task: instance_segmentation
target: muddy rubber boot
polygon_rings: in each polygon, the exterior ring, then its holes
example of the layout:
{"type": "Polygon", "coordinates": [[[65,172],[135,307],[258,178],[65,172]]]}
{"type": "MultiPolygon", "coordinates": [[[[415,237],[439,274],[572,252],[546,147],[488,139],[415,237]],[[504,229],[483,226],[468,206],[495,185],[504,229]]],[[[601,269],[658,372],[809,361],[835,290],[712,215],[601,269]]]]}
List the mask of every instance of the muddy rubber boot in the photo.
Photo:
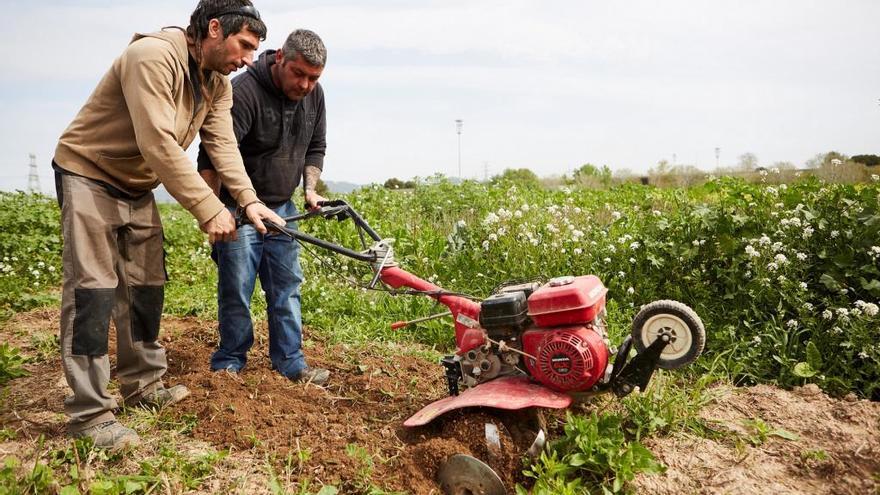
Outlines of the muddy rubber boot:
{"type": "Polygon", "coordinates": [[[148,408],[160,409],[177,403],[187,398],[190,394],[189,389],[185,386],[180,384],[169,388],[160,388],[148,393],[142,395],[134,401],[126,404],[127,407],[138,406],[148,408]]]}
{"type": "Polygon", "coordinates": [[[91,438],[95,447],[115,451],[128,447],[133,447],[139,445],[140,439],[137,433],[133,430],[122,425],[116,419],[104,422],[82,430],[70,433],[69,436],[73,438],[91,438]]]}
{"type": "Polygon", "coordinates": [[[291,380],[295,382],[310,383],[321,386],[325,385],[329,380],[330,373],[328,369],[307,367],[301,371],[296,376],[288,377],[291,380]]]}

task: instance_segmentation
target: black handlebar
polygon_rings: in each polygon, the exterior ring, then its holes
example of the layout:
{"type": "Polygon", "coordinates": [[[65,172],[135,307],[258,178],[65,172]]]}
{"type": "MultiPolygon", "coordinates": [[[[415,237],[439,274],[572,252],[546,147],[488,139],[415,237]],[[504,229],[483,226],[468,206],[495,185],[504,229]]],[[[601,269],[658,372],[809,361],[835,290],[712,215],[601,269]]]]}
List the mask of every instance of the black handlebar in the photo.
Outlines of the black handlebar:
{"type": "MultiPolygon", "coordinates": [[[[339,222],[350,218],[358,228],[362,229],[376,242],[383,240],[351,206],[341,199],[334,200],[322,201],[318,203],[319,208],[298,215],[282,218],[287,222],[292,222],[314,218],[319,216],[327,219],[336,218],[339,222]]],[[[361,261],[373,262],[377,261],[375,255],[355,251],[333,243],[312,236],[294,229],[288,228],[284,225],[279,225],[264,219],[264,223],[268,228],[297,240],[309,243],[361,261]]],[[[236,216],[236,227],[252,224],[243,211],[239,211],[236,216]]]]}

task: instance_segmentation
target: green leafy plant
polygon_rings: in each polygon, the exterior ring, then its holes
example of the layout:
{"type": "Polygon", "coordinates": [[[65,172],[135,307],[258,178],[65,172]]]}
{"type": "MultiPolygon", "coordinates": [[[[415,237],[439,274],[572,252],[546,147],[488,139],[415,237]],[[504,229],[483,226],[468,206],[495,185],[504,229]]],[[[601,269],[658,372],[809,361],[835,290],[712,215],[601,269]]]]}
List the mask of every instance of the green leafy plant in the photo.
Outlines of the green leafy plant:
{"type": "Polygon", "coordinates": [[[766,442],[772,436],[778,437],[786,440],[793,441],[799,440],[799,436],[793,433],[783,429],[775,428],[765,422],[760,418],[756,418],[749,420],[743,420],[743,425],[749,428],[751,433],[747,438],[754,446],[759,446],[766,442]]]}
{"type": "Polygon", "coordinates": [[[0,345],[0,385],[4,385],[9,381],[15,378],[27,376],[28,372],[22,367],[26,360],[20,353],[20,349],[10,346],[7,342],[0,345]]]}
{"type": "Polygon", "coordinates": [[[594,412],[588,416],[567,414],[563,437],[551,445],[548,453],[542,454],[535,466],[525,471],[525,475],[536,480],[535,485],[545,489],[575,490],[580,488],[579,483],[572,483],[574,477],[589,485],[594,484],[600,487],[603,493],[622,493],[626,491],[626,483],[632,481],[637,473],[662,473],[666,468],[656,460],[651,452],[637,441],[628,440],[624,435],[623,420],[619,415],[608,413],[600,415],[594,412]]]}

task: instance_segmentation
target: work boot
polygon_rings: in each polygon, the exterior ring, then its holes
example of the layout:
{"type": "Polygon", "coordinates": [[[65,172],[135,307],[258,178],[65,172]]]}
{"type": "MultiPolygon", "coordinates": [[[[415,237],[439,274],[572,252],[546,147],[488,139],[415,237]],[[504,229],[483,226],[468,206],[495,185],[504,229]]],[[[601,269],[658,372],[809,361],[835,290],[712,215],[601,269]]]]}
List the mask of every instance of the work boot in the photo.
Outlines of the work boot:
{"type": "Polygon", "coordinates": [[[291,381],[306,383],[310,383],[321,386],[325,385],[329,379],[330,373],[328,370],[321,368],[306,367],[297,374],[298,375],[288,377],[291,381]]]}
{"type": "Polygon", "coordinates": [[[143,394],[134,401],[125,403],[127,407],[138,406],[155,409],[160,409],[178,403],[190,395],[190,392],[186,386],[181,384],[168,388],[162,387],[150,392],[143,394]]]}
{"type": "Polygon", "coordinates": [[[92,438],[94,447],[115,451],[123,448],[136,446],[140,443],[140,439],[137,433],[133,430],[123,425],[115,420],[106,421],[85,429],[70,433],[69,435],[74,438],[92,438]]]}

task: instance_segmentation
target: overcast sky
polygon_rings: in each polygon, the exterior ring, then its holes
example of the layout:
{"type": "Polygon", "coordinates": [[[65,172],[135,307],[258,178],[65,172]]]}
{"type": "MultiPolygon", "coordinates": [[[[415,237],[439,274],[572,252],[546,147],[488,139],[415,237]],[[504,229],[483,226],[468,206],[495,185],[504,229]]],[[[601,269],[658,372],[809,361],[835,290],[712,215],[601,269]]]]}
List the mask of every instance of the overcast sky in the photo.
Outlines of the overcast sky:
{"type": "MultiPolygon", "coordinates": [[[[322,79],[327,101],[329,137],[324,179],[362,183],[435,174],[458,175],[458,141],[454,119],[464,119],[461,140],[461,175],[474,179],[510,168],[528,167],[542,176],[569,172],[586,162],[642,173],[662,159],[710,170],[716,166],[715,148],[720,146],[720,165],[734,165],[740,154],[754,152],[762,165],[786,160],[801,165],[817,153],[836,150],[849,155],[880,152],[880,0],[679,1],[675,0],[626,2],[491,0],[450,1],[254,0],[270,31],[260,50],[279,47],[291,29],[306,27],[322,35],[330,55],[322,79]]],[[[3,45],[8,58],[0,78],[0,189],[24,189],[27,185],[28,153],[36,153],[43,192],[52,192],[50,162],[57,139],[134,32],[152,31],[164,25],[186,25],[196,0],[106,1],[2,1],[6,24],[3,45]]]]}

